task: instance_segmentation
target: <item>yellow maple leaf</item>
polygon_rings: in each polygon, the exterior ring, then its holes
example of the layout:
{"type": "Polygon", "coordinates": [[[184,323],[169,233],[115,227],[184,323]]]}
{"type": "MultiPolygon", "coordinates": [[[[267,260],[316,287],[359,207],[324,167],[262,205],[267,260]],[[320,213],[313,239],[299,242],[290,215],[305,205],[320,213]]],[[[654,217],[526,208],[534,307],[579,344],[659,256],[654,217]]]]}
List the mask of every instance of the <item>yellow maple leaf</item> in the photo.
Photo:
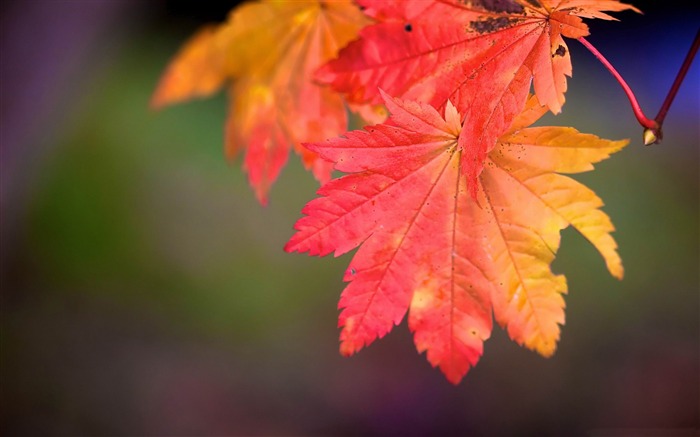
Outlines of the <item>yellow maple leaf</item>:
{"type": "Polygon", "coordinates": [[[333,166],[302,146],[300,142],[319,141],[344,133],[347,127],[347,117],[343,98],[332,91],[313,82],[312,78],[316,69],[337,55],[338,51],[355,37],[368,20],[351,0],[290,2],[269,0],[242,4],[232,11],[226,23],[218,26],[207,26],[196,33],[173,59],[163,75],[152,97],[152,107],[157,108],[194,97],[207,97],[228,83],[230,103],[225,136],[226,155],[232,160],[241,150],[245,150],[244,167],[257,197],[261,203],[266,204],[269,189],[286,163],[291,147],[299,154],[305,167],[322,183],[329,179],[333,166]]]}

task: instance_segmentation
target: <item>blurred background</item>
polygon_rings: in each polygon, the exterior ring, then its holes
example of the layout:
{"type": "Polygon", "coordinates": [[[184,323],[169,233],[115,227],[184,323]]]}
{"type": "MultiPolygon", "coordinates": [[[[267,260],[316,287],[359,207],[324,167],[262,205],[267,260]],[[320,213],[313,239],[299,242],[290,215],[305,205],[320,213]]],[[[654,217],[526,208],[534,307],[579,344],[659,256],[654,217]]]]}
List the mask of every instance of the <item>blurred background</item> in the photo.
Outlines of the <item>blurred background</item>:
{"type": "MultiPolygon", "coordinates": [[[[313,197],[318,184],[291,158],[264,209],[256,203],[238,161],[228,165],[222,154],[225,95],[151,112],[148,101],[163,69],[185,39],[203,23],[224,21],[230,7],[191,2],[118,0],[106,1],[47,1],[3,2],[1,8],[1,158],[0,433],[9,435],[694,435],[700,428],[700,177],[700,61],[696,60],[666,120],[664,143],[646,148],[624,94],[606,70],[578,42],[569,42],[575,69],[563,114],[543,122],[567,125],[611,139],[631,138],[631,144],[591,173],[577,176],[604,198],[627,271],[623,282],[610,278],[598,253],[575,232],[566,230],[554,269],[568,276],[567,321],[557,353],[547,360],[512,343],[498,326],[485,347],[485,355],[459,386],[452,386],[416,352],[406,324],[350,359],[338,355],[337,302],[343,286],[342,274],[351,256],[319,259],[282,251],[303,205],[313,197]]],[[[680,7],[672,2],[635,2],[646,14],[617,13],[622,22],[592,22],[590,40],[612,61],[634,89],[648,116],[654,117],[698,29],[700,6],[680,7]]]]}

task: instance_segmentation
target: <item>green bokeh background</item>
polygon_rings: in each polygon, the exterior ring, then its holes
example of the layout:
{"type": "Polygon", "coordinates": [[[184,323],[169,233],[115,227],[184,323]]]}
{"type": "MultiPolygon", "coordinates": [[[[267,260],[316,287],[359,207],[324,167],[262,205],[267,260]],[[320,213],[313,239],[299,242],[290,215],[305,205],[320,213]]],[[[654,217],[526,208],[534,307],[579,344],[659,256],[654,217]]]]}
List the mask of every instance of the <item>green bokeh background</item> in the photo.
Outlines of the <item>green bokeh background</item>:
{"type": "MultiPolygon", "coordinates": [[[[611,139],[632,137],[632,144],[590,173],[576,176],[601,195],[613,220],[627,276],[621,282],[609,277],[601,257],[575,232],[566,230],[554,269],[568,276],[567,321],[556,356],[546,360],[513,344],[497,326],[485,347],[485,356],[458,387],[452,386],[416,352],[405,322],[385,338],[350,359],[338,356],[336,307],[349,257],[319,259],[281,251],[304,204],[312,198],[318,185],[293,156],[273,189],[268,207],[257,205],[239,161],[227,164],[221,151],[226,96],[194,101],[153,113],[147,103],[163,67],[185,38],[214,11],[167,2],[144,5],[126,1],[105,15],[89,15],[84,22],[104,24],[75,56],[57,61],[75,66],[69,75],[33,96],[11,72],[28,59],[3,56],[3,142],[6,178],[2,209],[1,426],[4,435],[628,435],[655,430],[664,435],[686,435],[700,429],[699,155],[700,89],[697,61],[668,116],[663,144],[645,148],[627,101],[610,75],[578,43],[570,42],[574,70],[563,115],[546,117],[544,123],[567,125],[611,139]],[[16,95],[45,106],[43,118],[29,110],[26,140],[9,143],[10,115],[16,95]]],[[[650,115],[660,104],[700,23],[697,7],[678,14],[620,14],[621,23],[595,23],[591,39],[626,76],[650,115]]],[[[15,4],[5,7],[8,17],[50,27],[51,19],[84,23],[69,14],[85,13],[79,3],[34,2],[32,7],[50,12],[37,18],[15,4]]],[[[3,43],[31,50],[56,50],[35,30],[13,35],[6,25],[3,43]]],[[[26,65],[51,71],[60,65],[26,65]]]]}

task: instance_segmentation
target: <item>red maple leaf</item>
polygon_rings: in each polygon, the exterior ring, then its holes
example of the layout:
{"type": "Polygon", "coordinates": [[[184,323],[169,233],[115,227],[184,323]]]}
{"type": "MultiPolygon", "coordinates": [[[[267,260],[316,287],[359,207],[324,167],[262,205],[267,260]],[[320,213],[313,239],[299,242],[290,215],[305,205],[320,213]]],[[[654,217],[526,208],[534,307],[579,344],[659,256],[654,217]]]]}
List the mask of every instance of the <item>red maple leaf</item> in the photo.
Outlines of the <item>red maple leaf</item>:
{"type": "Polygon", "coordinates": [[[559,246],[560,230],[571,225],[590,241],[602,254],[612,275],[621,279],[623,270],[611,233],[614,229],[608,217],[599,208],[603,203],[590,189],[559,173],[575,173],[592,169],[592,165],[625,146],[626,141],[609,141],[565,127],[527,127],[547,111],[532,98],[487,156],[483,172],[478,176],[476,199],[467,190],[467,177],[461,164],[468,145],[462,141],[462,117],[449,101],[443,115],[429,105],[383,96],[392,117],[385,123],[349,133],[342,137],[306,146],[334,163],[336,169],[350,174],[330,181],[318,190],[320,197],[308,203],[285,250],[324,256],[334,251],[337,256],[360,246],[343,278],[349,282],[340,299],[341,354],[349,356],[389,332],[409,310],[408,322],[419,352],[426,351],[429,363],[440,368],[449,381],[456,384],[477,362],[492,328],[492,312],[513,340],[548,357],[554,352],[564,318],[565,277],[551,272],[550,265],[559,246]]]}
{"type": "Polygon", "coordinates": [[[364,28],[360,33],[361,37],[341,51],[338,59],[331,61],[319,70],[316,78],[345,94],[349,101],[357,103],[381,103],[380,88],[390,95],[431,104],[442,109],[449,99],[469,122],[460,133],[465,138],[462,163],[470,192],[475,198],[477,191],[476,179],[483,167],[488,152],[494,147],[496,139],[509,127],[514,118],[522,109],[533,81],[536,98],[556,114],[561,111],[567,86],[566,77],[572,74],[570,55],[563,37],[576,38],[588,35],[588,28],[581,18],[615,19],[602,11],[619,11],[636,8],[615,0],[432,0],[359,0],[365,12],[377,20],[376,24],[364,28]]]}

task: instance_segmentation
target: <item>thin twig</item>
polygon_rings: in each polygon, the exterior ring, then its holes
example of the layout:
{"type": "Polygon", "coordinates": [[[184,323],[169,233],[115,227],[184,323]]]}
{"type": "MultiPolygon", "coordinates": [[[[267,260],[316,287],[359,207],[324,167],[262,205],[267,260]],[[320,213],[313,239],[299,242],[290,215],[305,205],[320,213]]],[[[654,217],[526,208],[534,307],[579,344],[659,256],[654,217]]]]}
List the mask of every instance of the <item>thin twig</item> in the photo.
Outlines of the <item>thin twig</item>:
{"type": "Polygon", "coordinates": [[[676,77],[674,82],[655,119],[659,126],[661,126],[672,103],[681,85],[700,46],[700,29],[699,29],[688,53],[676,77]]]}

